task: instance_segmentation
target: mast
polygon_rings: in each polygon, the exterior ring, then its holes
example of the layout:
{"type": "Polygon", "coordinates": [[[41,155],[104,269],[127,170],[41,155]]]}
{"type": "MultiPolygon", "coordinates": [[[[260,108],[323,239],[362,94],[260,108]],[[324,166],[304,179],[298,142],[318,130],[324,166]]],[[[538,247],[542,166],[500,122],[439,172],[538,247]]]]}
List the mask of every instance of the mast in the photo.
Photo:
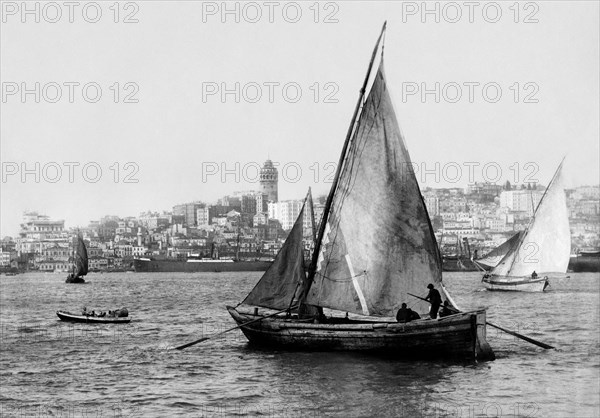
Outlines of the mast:
{"type": "Polygon", "coordinates": [[[342,167],[344,163],[352,134],[354,130],[358,114],[365,95],[366,89],[370,76],[374,61],[376,57],[380,42],[386,30],[387,21],[385,21],[380,34],[378,38],[374,49],[372,55],[363,84],[360,90],[359,97],[347,133],[342,151],[338,163],[333,183],[327,198],[324,210],[319,228],[319,232],[316,240],[312,258],[308,273],[307,284],[300,294],[299,302],[303,305],[307,293],[313,281],[316,271],[320,251],[324,233],[335,192],[337,188],[342,167]]]}
{"type": "Polygon", "coordinates": [[[307,198],[311,214],[311,224],[313,243],[313,250],[316,243],[317,239],[316,233],[317,235],[316,226],[316,222],[313,202],[311,189],[309,186],[308,194],[307,198]]]}
{"type": "MultiPolygon", "coordinates": [[[[239,255],[240,253],[240,226],[238,223],[238,231],[237,240],[236,257],[236,261],[240,261],[239,255]]],[[[241,218],[240,221],[241,223],[241,218]]]]}

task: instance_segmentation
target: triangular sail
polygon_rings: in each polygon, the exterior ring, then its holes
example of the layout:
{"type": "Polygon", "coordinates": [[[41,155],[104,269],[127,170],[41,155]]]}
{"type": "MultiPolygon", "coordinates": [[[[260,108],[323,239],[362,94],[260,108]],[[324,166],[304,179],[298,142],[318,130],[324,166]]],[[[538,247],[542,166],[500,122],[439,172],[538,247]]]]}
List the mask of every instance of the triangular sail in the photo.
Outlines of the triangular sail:
{"type": "Polygon", "coordinates": [[[515,234],[506,241],[499,246],[495,248],[491,251],[481,258],[475,261],[481,266],[489,268],[493,268],[499,264],[509,251],[514,251],[519,243],[520,239],[524,232],[520,231],[515,234]]]}
{"type": "Polygon", "coordinates": [[[85,276],[88,272],[88,257],[87,252],[84,241],[80,235],[78,235],[77,239],[74,264],[75,266],[75,277],[85,276]]]}
{"type": "Polygon", "coordinates": [[[515,250],[507,254],[497,267],[492,270],[493,275],[519,277],[531,275],[534,270],[537,274],[550,273],[565,273],[570,259],[570,232],[567,207],[562,175],[562,162],[537,208],[532,221],[515,250]]]}
{"type": "Polygon", "coordinates": [[[441,283],[441,258],[429,218],[394,111],[387,87],[382,62],[364,106],[344,161],[321,242],[320,252],[315,275],[307,297],[308,304],[367,315],[380,316],[394,316],[401,303],[406,302],[422,312],[427,310],[428,304],[407,296],[408,292],[420,295],[425,294],[427,283],[441,283]]]}
{"type": "Polygon", "coordinates": [[[244,300],[243,304],[258,306],[281,310],[289,308],[297,288],[306,278],[304,264],[303,227],[304,205],[295,223],[281,249],[273,262],[253,289],[244,300]]]}

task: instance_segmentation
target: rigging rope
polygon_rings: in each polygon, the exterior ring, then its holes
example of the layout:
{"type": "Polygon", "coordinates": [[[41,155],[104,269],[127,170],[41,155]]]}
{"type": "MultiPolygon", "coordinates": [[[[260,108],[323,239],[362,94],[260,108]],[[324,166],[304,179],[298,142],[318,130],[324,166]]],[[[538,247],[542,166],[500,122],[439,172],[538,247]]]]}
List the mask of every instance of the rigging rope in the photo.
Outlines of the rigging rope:
{"type": "Polygon", "coordinates": [[[348,278],[337,279],[330,277],[326,276],[320,272],[316,272],[316,275],[318,275],[325,279],[329,280],[333,282],[340,282],[338,283],[345,282],[350,282],[355,278],[368,275],[367,271],[365,270],[359,274],[352,276],[348,278]]]}

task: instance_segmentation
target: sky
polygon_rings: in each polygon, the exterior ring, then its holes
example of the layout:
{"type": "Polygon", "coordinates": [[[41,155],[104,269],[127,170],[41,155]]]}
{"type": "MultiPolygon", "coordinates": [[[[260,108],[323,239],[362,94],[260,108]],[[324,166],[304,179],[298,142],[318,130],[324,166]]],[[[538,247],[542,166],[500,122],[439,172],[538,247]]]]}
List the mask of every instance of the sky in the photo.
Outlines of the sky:
{"type": "Polygon", "coordinates": [[[0,236],[17,235],[24,211],[36,211],[66,222],[67,227],[83,226],[105,215],[137,216],[140,212],[170,210],[176,204],[199,200],[209,203],[236,191],[258,189],[258,168],[268,157],[279,167],[279,200],[302,198],[310,185],[315,195],[327,193],[375,42],[386,19],[384,65],[397,116],[422,187],[463,187],[474,181],[548,184],[561,159],[567,155],[563,171],[568,187],[599,183],[599,3],[590,1],[492,2],[374,2],[203,2],[181,1],[78,2],[68,7],[62,2],[3,2],[0,35],[0,158],[3,166],[0,187],[0,236]]]}

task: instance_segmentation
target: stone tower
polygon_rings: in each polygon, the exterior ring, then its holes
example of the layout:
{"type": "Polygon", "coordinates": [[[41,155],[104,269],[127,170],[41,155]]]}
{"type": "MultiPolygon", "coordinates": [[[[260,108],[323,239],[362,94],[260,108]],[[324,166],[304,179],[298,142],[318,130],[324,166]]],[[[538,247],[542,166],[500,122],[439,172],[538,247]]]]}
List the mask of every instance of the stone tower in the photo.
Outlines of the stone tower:
{"type": "Polygon", "coordinates": [[[268,201],[278,202],[278,171],[269,158],[264,164],[260,172],[260,193],[268,195],[268,201]]]}

